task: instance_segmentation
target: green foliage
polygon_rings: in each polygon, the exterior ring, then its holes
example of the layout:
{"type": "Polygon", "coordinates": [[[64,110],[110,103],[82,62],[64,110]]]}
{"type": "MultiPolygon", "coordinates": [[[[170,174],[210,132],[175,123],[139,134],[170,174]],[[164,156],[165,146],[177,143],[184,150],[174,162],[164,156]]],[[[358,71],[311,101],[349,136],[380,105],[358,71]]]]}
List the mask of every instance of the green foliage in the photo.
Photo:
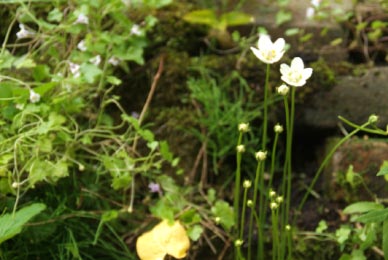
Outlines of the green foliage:
{"type": "Polygon", "coordinates": [[[184,15],[183,19],[188,22],[196,24],[204,24],[221,31],[225,31],[227,27],[234,26],[243,25],[247,24],[252,23],[253,17],[247,14],[241,12],[233,11],[224,13],[218,17],[216,11],[211,9],[203,9],[201,10],[196,10],[188,13],[184,15]]]}
{"type": "Polygon", "coordinates": [[[0,244],[18,234],[22,231],[22,227],[32,218],[38,214],[46,208],[45,204],[39,203],[36,203],[26,206],[19,210],[14,213],[7,213],[1,216],[0,217],[0,244]]]}
{"type": "MultiPolygon", "coordinates": [[[[243,77],[236,71],[231,72],[228,76],[224,77],[214,75],[209,71],[203,70],[199,77],[190,77],[187,83],[190,93],[190,97],[201,105],[199,122],[207,132],[202,132],[197,129],[191,129],[194,133],[202,142],[206,142],[208,151],[212,159],[212,165],[215,173],[219,172],[218,166],[229,156],[235,153],[236,140],[238,139],[238,131],[235,130],[239,123],[252,121],[260,116],[260,112],[253,109],[256,105],[254,102],[254,94],[243,77]]],[[[254,137],[250,142],[255,143],[254,137]]]]}

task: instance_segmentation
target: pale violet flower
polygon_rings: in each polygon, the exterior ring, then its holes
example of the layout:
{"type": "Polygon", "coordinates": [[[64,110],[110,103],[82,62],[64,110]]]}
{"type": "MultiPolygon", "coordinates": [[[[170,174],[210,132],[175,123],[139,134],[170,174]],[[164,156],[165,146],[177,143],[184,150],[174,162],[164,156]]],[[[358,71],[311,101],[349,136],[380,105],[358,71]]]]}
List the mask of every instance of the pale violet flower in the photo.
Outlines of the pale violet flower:
{"type": "Polygon", "coordinates": [[[81,40],[77,45],[77,47],[79,50],[83,52],[87,50],[87,49],[86,45],[85,40],[81,40]]]}
{"type": "Polygon", "coordinates": [[[37,93],[31,89],[30,90],[30,94],[29,98],[31,103],[36,103],[40,101],[41,96],[37,93]]]}
{"type": "Polygon", "coordinates": [[[19,26],[20,30],[16,33],[16,35],[18,39],[29,38],[33,37],[35,34],[35,32],[31,31],[26,28],[24,24],[20,23],[22,24],[19,24],[19,26]]]}
{"type": "Polygon", "coordinates": [[[251,47],[251,49],[255,56],[262,61],[267,64],[271,64],[276,62],[280,60],[282,57],[285,51],[285,41],[282,37],[278,39],[273,43],[268,35],[263,35],[259,38],[257,46],[258,48],[251,47]]]}
{"type": "Polygon", "coordinates": [[[283,64],[280,65],[281,79],[286,83],[289,85],[296,87],[300,87],[305,85],[306,84],[306,80],[310,78],[313,72],[312,68],[304,68],[304,64],[302,59],[300,57],[296,57],[291,61],[291,65],[283,64]]]}
{"type": "Polygon", "coordinates": [[[84,15],[86,14],[80,13],[77,18],[75,22],[73,23],[78,24],[89,24],[89,20],[88,16],[84,15]]]}
{"type": "Polygon", "coordinates": [[[98,66],[101,62],[101,57],[100,55],[96,55],[96,56],[90,59],[89,58],[89,62],[90,62],[95,65],[98,66]]]}
{"type": "Polygon", "coordinates": [[[306,10],[306,18],[311,19],[314,17],[315,13],[315,9],[312,7],[308,7],[306,10]]]}
{"type": "Polygon", "coordinates": [[[108,63],[112,64],[111,65],[115,66],[119,65],[120,61],[121,60],[116,57],[112,57],[108,59],[108,63]]]}
{"type": "Polygon", "coordinates": [[[151,193],[154,193],[161,192],[161,189],[159,184],[157,183],[152,182],[150,183],[149,183],[148,187],[151,193]]]}
{"type": "Polygon", "coordinates": [[[131,29],[130,32],[131,35],[135,35],[139,36],[141,33],[140,26],[136,24],[134,24],[131,29]]]}
{"type": "Polygon", "coordinates": [[[76,78],[80,76],[80,65],[70,62],[69,63],[70,70],[74,77],[76,77],[76,78]]]}

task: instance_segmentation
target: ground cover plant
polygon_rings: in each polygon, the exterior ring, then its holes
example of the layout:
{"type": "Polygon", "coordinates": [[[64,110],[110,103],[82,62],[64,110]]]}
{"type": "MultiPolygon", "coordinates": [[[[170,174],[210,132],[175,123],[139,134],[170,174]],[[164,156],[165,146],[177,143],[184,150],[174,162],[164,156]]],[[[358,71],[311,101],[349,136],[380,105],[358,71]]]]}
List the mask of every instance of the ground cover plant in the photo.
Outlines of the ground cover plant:
{"type": "MultiPolygon", "coordinates": [[[[375,201],[358,201],[344,207],[343,214],[351,217],[347,222],[332,228],[322,219],[314,230],[304,230],[298,224],[304,213],[305,204],[317,195],[314,190],[324,170],[339,147],[360,133],[385,137],[388,131],[376,126],[379,116],[372,114],[366,122],[359,124],[340,116],[338,120],[350,129],[326,153],[312,176],[298,192],[298,201],[293,201],[297,178],[294,168],[294,131],[298,93],[308,88],[316,73],[316,67],[292,50],[294,46],[282,37],[276,38],[271,31],[259,26],[246,35],[230,27],[250,24],[254,18],[240,10],[246,1],[239,1],[232,9],[228,0],[215,4],[168,0],[102,1],[42,1],[13,0],[0,2],[2,16],[0,60],[0,148],[0,259],[11,259],[305,259],[325,248],[319,246],[311,253],[309,239],[324,243],[328,241],[338,259],[365,259],[372,255],[388,259],[388,224],[385,200],[376,197],[375,201]],[[191,31],[202,35],[201,50],[180,45],[191,31]],[[179,99],[177,107],[160,108],[152,102],[164,92],[169,100],[179,99]],[[173,142],[183,135],[190,144],[184,147],[193,155],[184,161],[179,157],[180,147],[173,142]],[[163,26],[185,29],[177,39],[164,32],[163,26]],[[174,91],[183,85],[185,93],[175,99],[174,91]],[[185,72],[178,78],[173,62],[185,72]],[[172,75],[174,83],[170,85],[163,78],[172,75]],[[160,134],[173,129],[172,136],[160,134]],[[183,125],[189,121],[192,126],[183,125]]],[[[366,33],[375,46],[381,46],[385,21],[361,22],[357,29],[366,33]]],[[[276,1],[275,6],[280,8],[276,17],[276,25],[284,25],[293,18],[287,10],[288,1],[276,1]]],[[[312,2],[309,15],[325,20],[327,2],[312,2]]],[[[299,45],[308,42],[314,35],[292,28],[285,32],[284,37],[298,34],[299,45]]],[[[351,182],[361,177],[350,167],[345,180],[351,182]]],[[[377,174],[382,180],[388,173],[386,161],[377,174]]],[[[368,63],[374,59],[365,52],[368,63]]]]}

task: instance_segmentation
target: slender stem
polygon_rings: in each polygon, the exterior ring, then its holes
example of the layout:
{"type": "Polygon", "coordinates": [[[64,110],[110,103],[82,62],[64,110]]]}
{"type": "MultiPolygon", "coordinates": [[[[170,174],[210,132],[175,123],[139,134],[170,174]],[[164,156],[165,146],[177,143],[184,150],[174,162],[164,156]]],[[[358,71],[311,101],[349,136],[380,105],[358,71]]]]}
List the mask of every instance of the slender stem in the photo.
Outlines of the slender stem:
{"type": "Polygon", "coordinates": [[[272,253],[272,259],[274,260],[280,257],[279,250],[279,241],[278,222],[278,209],[271,209],[272,228],[272,232],[273,238],[272,237],[273,242],[272,253]]]}
{"type": "Polygon", "coordinates": [[[245,215],[247,199],[247,194],[248,188],[244,188],[243,203],[241,218],[241,223],[240,228],[239,239],[243,240],[243,233],[245,221],[245,215]]]}
{"type": "MultiPolygon", "coordinates": [[[[239,218],[239,201],[240,195],[241,175],[241,166],[242,152],[236,151],[236,158],[237,164],[236,169],[235,180],[234,199],[234,209],[236,228],[236,233],[238,236],[239,232],[238,228],[239,218]]],[[[237,146],[241,145],[242,141],[243,132],[241,130],[238,139],[237,146]]]]}
{"type": "Polygon", "coordinates": [[[336,150],[345,142],[348,140],[358,132],[362,130],[371,123],[367,122],[360,126],[356,126],[356,129],[355,129],[350,133],[339,141],[331,150],[327,155],[324,160],[321,164],[314,177],[300,204],[299,203],[298,212],[300,212],[301,211],[306,201],[312,190],[322,171],[329,161],[333,155],[336,150]]]}
{"type": "Polygon", "coordinates": [[[351,126],[354,128],[360,128],[360,131],[361,130],[368,133],[382,135],[388,135],[388,132],[380,129],[379,129],[361,128],[361,126],[359,126],[354,123],[353,123],[346,119],[341,116],[337,117],[342,121],[351,126]]]}
{"type": "Polygon", "coordinates": [[[268,114],[268,98],[269,84],[270,64],[267,64],[266,71],[266,75],[264,88],[264,92],[263,111],[263,123],[262,142],[262,150],[265,151],[266,151],[267,136],[268,114]]]}
{"type": "Polygon", "coordinates": [[[274,174],[276,151],[277,144],[279,137],[279,133],[277,132],[276,131],[274,141],[272,149],[271,158],[270,179],[269,177],[269,180],[268,187],[271,188],[273,180],[274,174]]]}
{"type": "MultiPolygon", "coordinates": [[[[256,173],[255,175],[253,195],[253,200],[250,218],[249,222],[248,241],[248,259],[250,260],[251,258],[251,246],[253,231],[253,220],[255,213],[257,198],[257,193],[259,192],[258,188],[259,182],[259,178],[261,166],[262,164],[260,160],[259,160],[257,164],[256,173]]],[[[263,227],[259,226],[258,225],[258,230],[259,230],[263,227]]],[[[258,241],[258,243],[261,243],[263,241],[258,241]]]]}
{"type": "MultiPolygon", "coordinates": [[[[281,228],[283,229],[288,223],[289,221],[290,207],[291,201],[292,169],[292,151],[293,131],[294,127],[295,105],[295,93],[296,88],[292,86],[291,91],[291,107],[289,125],[289,130],[287,134],[287,158],[288,156],[287,163],[288,166],[287,171],[287,175],[286,179],[287,181],[287,185],[285,203],[286,205],[284,215],[285,216],[283,224],[281,228]]],[[[288,255],[291,256],[292,254],[292,246],[288,248],[288,255]]],[[[282,254],[281,258],[283,259],[286,251],[284,247],[283,247],[281,253],[282,251],[282,254]]],[[[282,243],[286,245],[286,239],[282,239],[282,243]]]]}
{"type": "MultiPolygon", "coordinates": [[[[289,107],[288,96],[284,96],[284,104],[286,124],[286,153],[283,170],[283,176],[282,181],[281,194],[284,195],[287,193],[287,181],[289,169],[289,162],[291,159],[291,137],[292,133],[290,119],[291,116],[289,107]]],[[[280,221],[279,225],[282,230],[287,224],[287,206],[289,199],[286,195],[285,202],[280,205],[281,210],[280,215],[280,221]]],[[[284,240],[282,238],[280,248],[281,246],[281,253],[280,258],[284,257],[284,255],[287,246],[284,240]]]]}

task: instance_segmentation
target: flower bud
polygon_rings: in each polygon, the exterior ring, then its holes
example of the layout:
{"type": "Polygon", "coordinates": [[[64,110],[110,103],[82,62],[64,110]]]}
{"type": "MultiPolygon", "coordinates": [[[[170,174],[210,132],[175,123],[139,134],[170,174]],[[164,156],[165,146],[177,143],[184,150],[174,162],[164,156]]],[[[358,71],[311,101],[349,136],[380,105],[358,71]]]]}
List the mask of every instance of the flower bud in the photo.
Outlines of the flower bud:
{"type": "Polygon", "coordinates": [[[277,209],[279,205],[277,204],[279,203],[273,202],[270,203],[270,208],[273,210],[277,209]]]}
{"type": "Polygon", "coordinates": [[[374,114],[370,115],[370,116],[368,120],[369,123],[373,123],[372,124],[377,122],[378,120],[378,116],[374,114]]]}
{"type": "Polygon", "coordinates": [[[247,189],[251,187],[251,183],[252,184],[250,180],[245,180],[243,183],[243,187],[247,189]]]}
{"type": "Polygon", "coordinates": [[[239,131],[244,133],[249,131],[249,123],[241,123],[238,125],[238,129],[239,131]]]}
{"type": "Polygon", "coordinates": [[[247,200],[247,205],[248,207],[252,207],[253,205],[253,201],[251,200],[247,200]]]}
{"type": "Polygon", "coordinates": [[[266,159],[267,153],[266,151],[259,151],[255,153],[255,158],[260,161],[264,161],[266,159]]]}
{"type": "Polygon", "coordinates": [[[279,133],[278,134],[282,133],[284,129],[283,130],[283,126],[278,123],[274,126],[274,129],[275,133],[279,133]]]}
{"type": "Polygon", "coordinates": [[[238,145],[236,148],[237,152],[240,153],[244,153],[245,151],[245,146],[243,145],[238,145]]]}
{"type": "Polygon", "coordinates": [[[235,246],[238,247],[239,247],[243,244],[243,240],[239,239],[238,238],[235,242],[235,246]]]}
{"type": "Polygon", "coordinates": [[[285,84],[283,84],[277,88],[277,93],[283,96],[287,95],[289,91],[289,87],[285,84]]]}

